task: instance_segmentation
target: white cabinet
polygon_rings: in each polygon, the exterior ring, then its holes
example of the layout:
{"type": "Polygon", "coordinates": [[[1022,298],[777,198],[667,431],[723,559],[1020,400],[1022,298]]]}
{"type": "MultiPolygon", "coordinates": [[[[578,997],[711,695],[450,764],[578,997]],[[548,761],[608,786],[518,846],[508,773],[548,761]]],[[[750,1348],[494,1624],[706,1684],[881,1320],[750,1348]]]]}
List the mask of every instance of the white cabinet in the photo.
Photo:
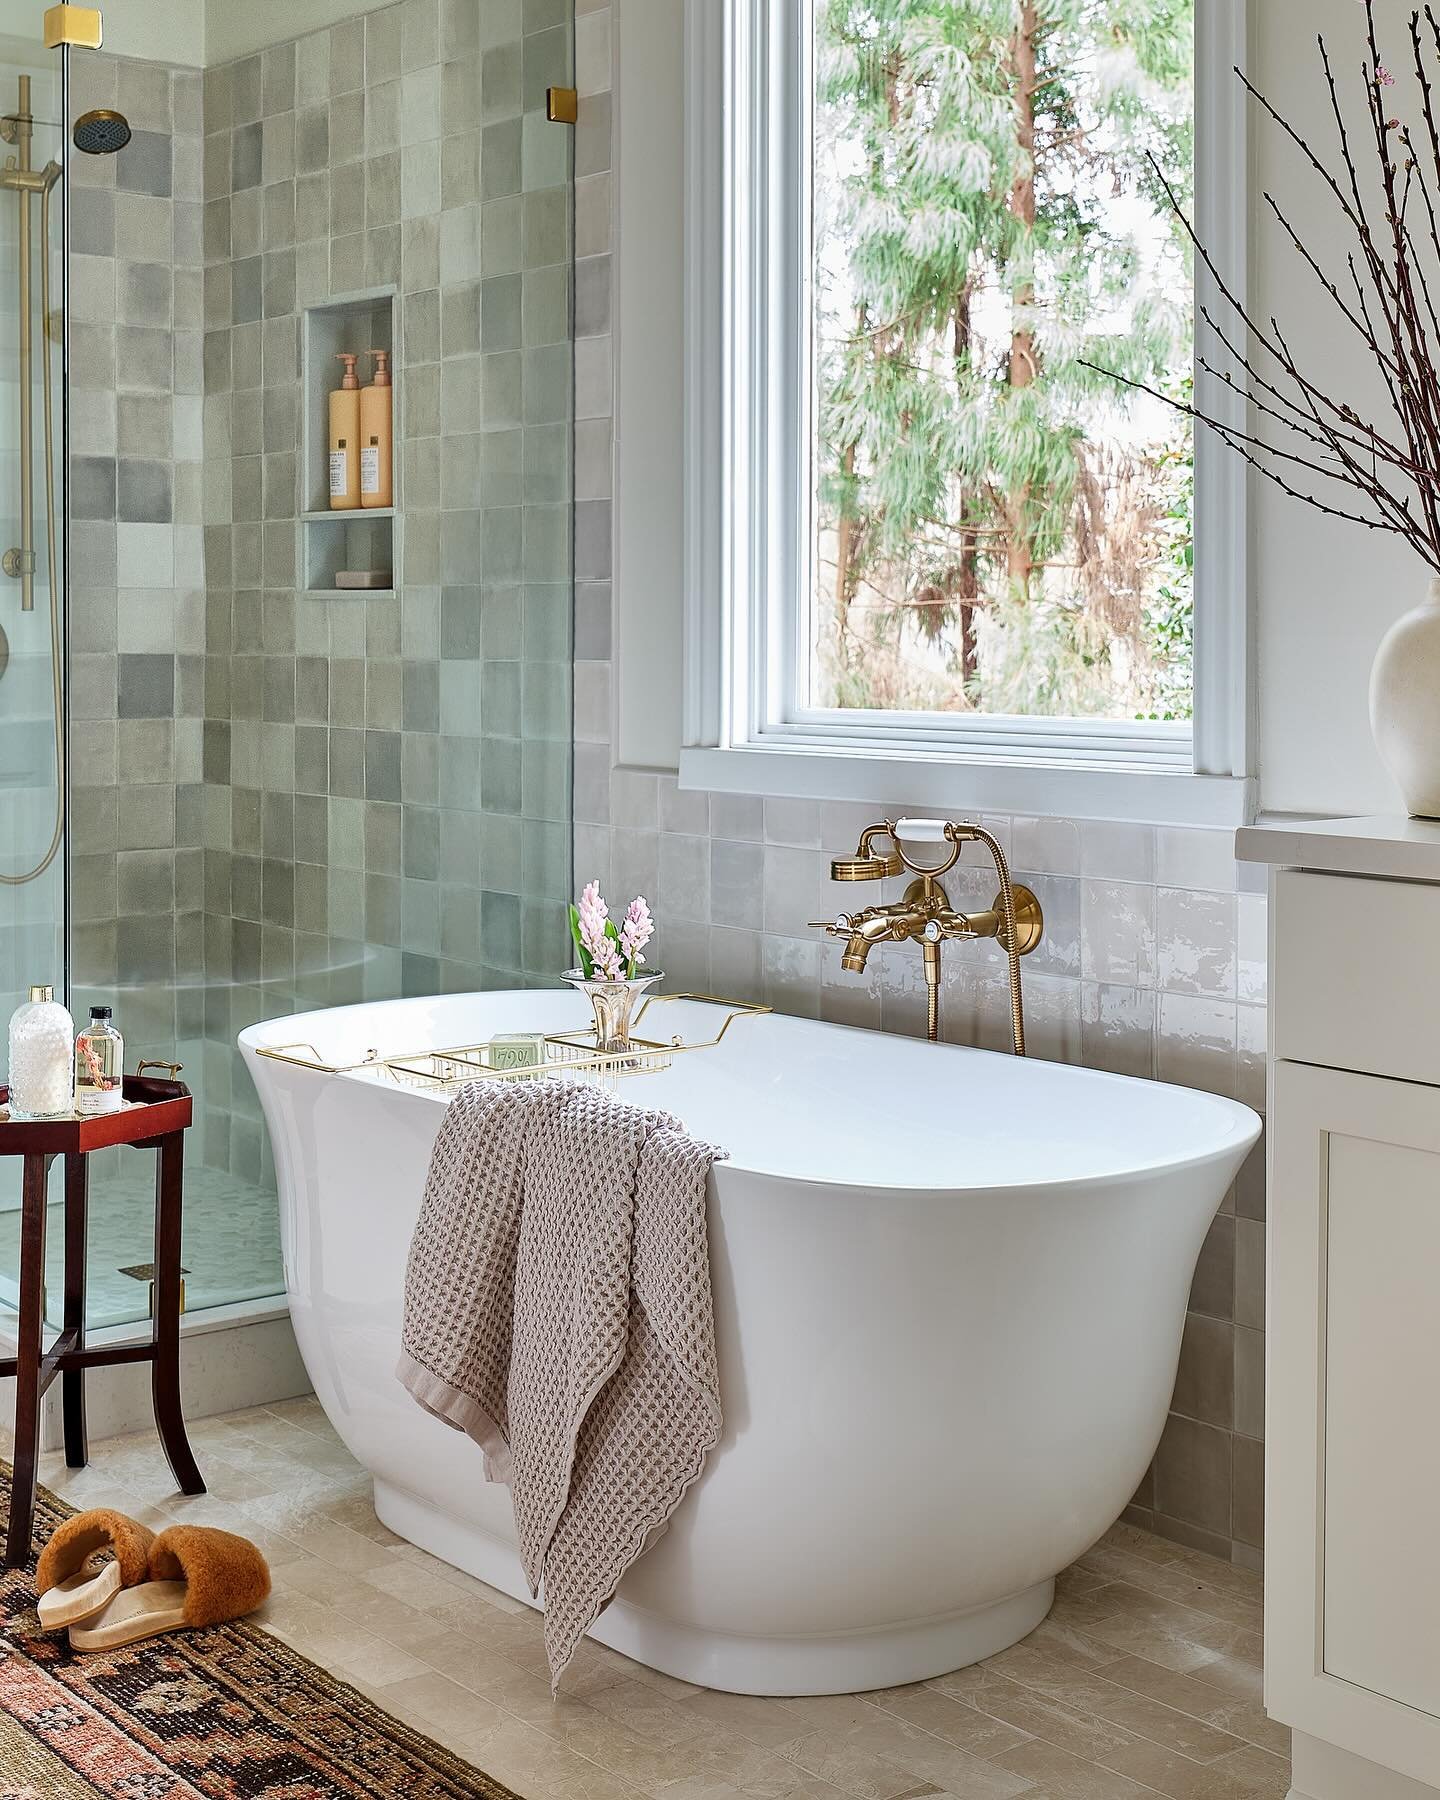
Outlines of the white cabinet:
{"type": "Polygon", "coordinates": [[[1406,1800],[1440,1794],[1440,827],[1406,825],[1406,855],[1433,832],[1433,879],[1386,879],[1385,852],[1320,837],[1307,844],[1303,827],[1242,832],[1240,856],[1300,865],[1276,869],[1271,882],[1271,1042],[1268,1225],[1266,1593],[1266,1706],[1297,1732],[1293,1800],[1406,1800]]]}
{"type": "Polygon", "coordinates": [[[1292,1726],[1420,1779],[1440,1782],[1440,1092],[1428,1086],[1281,1061],[1273,1074],[1270,1209],[1270,1382],[1267,1517],[1267,1706],[1292,1726]]]}

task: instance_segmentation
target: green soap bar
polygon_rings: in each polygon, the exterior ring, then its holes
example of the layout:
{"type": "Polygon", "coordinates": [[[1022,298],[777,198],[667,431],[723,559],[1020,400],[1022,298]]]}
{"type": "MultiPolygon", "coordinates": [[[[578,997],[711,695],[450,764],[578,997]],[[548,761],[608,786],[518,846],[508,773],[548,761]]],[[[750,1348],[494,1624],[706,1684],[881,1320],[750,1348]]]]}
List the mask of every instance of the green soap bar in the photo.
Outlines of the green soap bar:
{"type": "Polygon", "coordinates": [[[516,1033],[499,1036],[492,1040],[489,1047],[490,1066],[498,1072],[539,1067],[545,1062],[545,1047],[543,1035],[538,1033],[516,1033]]]}

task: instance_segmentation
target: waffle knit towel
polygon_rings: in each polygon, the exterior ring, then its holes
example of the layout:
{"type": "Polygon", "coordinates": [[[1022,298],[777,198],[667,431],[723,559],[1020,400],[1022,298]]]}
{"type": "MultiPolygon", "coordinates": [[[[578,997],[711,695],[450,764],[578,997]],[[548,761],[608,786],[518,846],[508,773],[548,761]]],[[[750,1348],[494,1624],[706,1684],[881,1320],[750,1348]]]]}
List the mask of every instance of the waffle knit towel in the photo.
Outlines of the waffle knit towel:
{"type": "Polygon", "coordinates": [[[543,1589],[546,1645],[554,1686],[630,1565],[659,1537],[719,1437],[721,1420],[706,1228],[707,1173],[723,1153],[690,1137],[672,1116],[630,1107],[595,1086],[539,1080],[476,1083],[458,1093],[437,1136],[407,1269],[400,1379],[420,1404],[482,1445],[489,1477],[510,1484],[522,1560],[532,1595],[543,1589]]]}

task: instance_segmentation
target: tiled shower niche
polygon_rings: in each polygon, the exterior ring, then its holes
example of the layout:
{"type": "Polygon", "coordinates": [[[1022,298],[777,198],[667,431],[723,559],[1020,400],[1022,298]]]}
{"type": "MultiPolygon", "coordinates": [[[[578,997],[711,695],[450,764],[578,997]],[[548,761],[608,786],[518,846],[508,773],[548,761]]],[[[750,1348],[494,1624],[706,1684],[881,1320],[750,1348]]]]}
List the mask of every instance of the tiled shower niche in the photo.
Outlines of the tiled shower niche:
{"type": "Polygon", "coordinates": [[[403,375],[396,364],[398,297],[393,290],[337,297],[304,310],[301,321],[301,454],[298,475],[300,513],[298,561],[301,588],[308,594],[342,598],[391,597],[399,587],[402,526],[403,375]],[[363,389],[374,371],[369,351],[385,351],[391,363],[393,505],[387,508],[331,509],[328,480],[329,402],[344,376],[340,352],[358,355],[357,371],[363,389]],[[390,579],[372,588],[338,588],[339,571],[389,571],[390,579]]]}

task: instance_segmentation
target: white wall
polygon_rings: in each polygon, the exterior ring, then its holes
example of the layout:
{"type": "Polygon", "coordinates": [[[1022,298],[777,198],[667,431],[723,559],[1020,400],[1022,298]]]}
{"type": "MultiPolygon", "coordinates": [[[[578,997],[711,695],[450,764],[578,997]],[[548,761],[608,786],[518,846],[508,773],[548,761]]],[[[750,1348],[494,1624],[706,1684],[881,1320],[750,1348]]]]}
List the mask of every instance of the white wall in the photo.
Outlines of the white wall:
{"type": "MultiPolygon", "coordinates": [[[[334,23],[361,15],[390,0],[243,0],[101,0],[105,51],[124,56],[194,66],[221,63],[334,23]]],[[[0,34],[42,42],[46,0],[0,0],[0,34]]],[[[481,0],[484,5],[504,4],[506,0],[481,0]]]]}
{"type": "MultiPolygon", "coordinates": [[[[243,0],[204,0],[206,31],[205,59],[208,64],[218,64],[341,21],[359,16],[390,0],[243,0]]],[[[149,4],[151,0],[131,0],[131,4],[149,4]]],[[[482,5],[494,5],[498,0],[481,0],[482,5]]]]}
{"type": "MultiPolygon", "coordinates": [[[[1423,598],[1428,573],[1406,544],[1393,537],[1323,517],[1269,488],[1257,496],[1255,531],[1262,804],[1269,809],[1357,813],[1402,810],[1399,795],[1375,753],[1367,713],[1367,676],[1379,638],[1398,615],[1423,598]]],[[[1257,0],[1256,82],[1329,164],[1335,164],[1335,131],[1329,116],[1315,34],[1325,32],[1339,81],[1358,104],[1365,13],[1352,0],[1257,0]]],[[[1303,356],[1322,387],[1366,412],[1368,401],[1380,402],[1380,385],[1350,328],[1319,291],[1265,209],[1255,232],[1255,310],[1262,320],[1277,314],[1298,358],[1303,356]]],[[[1256,208],[1263,189],[1271,189],[1308,245],[1329,254],[1350,248],[1337,209],[1294,147],[1272,129],[1257,129],[1256,208]]],[[[1409,0],[1374,0],[1382,53],[1399,77],[1397,107],[1411,106],[1402,71],[1407,57],[1409,0]]]]}
{"type": "MultiPolygon", "coordinates": [[[[678,93],[683,35],[679,0],[614,0],[618,32],[616,83],[617,421],[616,564],[614,606],[618,761],[673,769],[679,748],[681,550],[678,530],[681,439],[679,340],[683,286],[683,243],[675,188],[684,153],[678,93]]],[[[1258,482],[1253,515],[1258,679],[1260,801],[1264,809],[1348,813],[1395,810],[1400,798],[1374,751],[1367,717],[1367,677],[1375,646],[1391,621],[1423,596],[1427,572],[1400,541],[1322,517],[1258,482]]],[[[1344,78],[1357,83],[1364,12],[1350,0],[1252,0],[1257,22],[1252,77],[1321,148],[1331,146],[1313,31],[1325,30],[1344,78]]],[[[1376,380],[1343,336],[1273,223],[1256,225],[1254,289],[1258,316],[1281,315],[1292,342],[1362,409],[1376,380]]],[[[1277,131],[1257,127],[1255,210],[1267,185],[1294,208],[1295,222],[1318,245],[1337,245],[1333,206],[1277,131]]],[[[1375,0],[1386,53],[1398,71],[1403,61],[1408,0],[1375,0]]]]}
{"type": "MultiPolygon", "coordinates": [[[[201,0],[110,0],[109,5],[102,2],[104,49],[115,54],[199,67],[205,60],[205,8],[201,0]]],[[[43,18],[48,0],[0,0],[0,32],[43,43],[43,18]]]]}
{"type": "Polygon", "coordinates": [[[675,768],[681,739],[681,634],[683,539],[683,387],[684,9],[678,0],[624,0],[614,8],[615,310],[615,416],[614,613],[616,644],[625,650],[615,658],[617,760],[631,766],[675,768]]]}
{"type": "Polygon", "coordinates": [[[206,7],[197,0],[111,0],[111,4],[101,6],[104,24],[104,49],[114,54],[198,67],[206,60],[206,7]]]}

